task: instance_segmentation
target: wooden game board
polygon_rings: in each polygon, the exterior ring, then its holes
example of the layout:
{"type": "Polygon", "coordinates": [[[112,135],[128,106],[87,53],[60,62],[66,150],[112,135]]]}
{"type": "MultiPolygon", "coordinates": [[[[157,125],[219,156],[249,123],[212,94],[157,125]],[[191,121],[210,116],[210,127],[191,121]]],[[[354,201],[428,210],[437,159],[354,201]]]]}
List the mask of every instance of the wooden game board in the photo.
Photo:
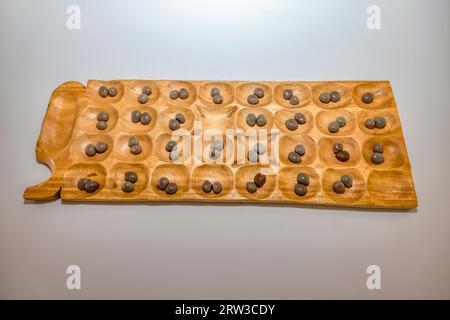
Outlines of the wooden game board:
{"type": "MultiPolygon", "coordinates": [[[[86,87],[79,82],[67,82],[58,87],[51,96],[36,148],[36,159],[50,168],[51,174],[48,180],[25,190],[24,198],[31,200],[48,200],[60,198],[67,201],[166,202],[222,202],[285,203],[375,208],[415,208],[417,202],[410,164],[394,97],[389,82],[347,81],[325,82],[281,82],[136,80],[121,80],[107,81],[89,80],[86,87]],[[167,122],[179,111],[187,118],[182,127],[194,135],[194,121],[200,121],[203,130],[214,128],[221,131],[226,141],[225,129],[248,129],[245,119],[249,112],[266,115],[267,123],[262,129],[278,129],[280,133],[278,147],[279,167],[274,169],[264,164],[220,163],[206,164],[197,158],[186,164],[173,164],[164,148],[171,135],[167,122]],[[253,194],[247,192],[245,185],[262,167],[273,171],[263,187],[253,194]],[[134,170],[140,176],[133,192],[125,194],[121,189],[123,173],[128,170],[134,170]],[[310,184],[306,196],[297,196],[293,191],[299,171],[310,174],[310,184]],[[345,172],[354,177],[354,185],[342,194],[334,193],[331,186],[345,172]],[[100,189],[91,195],[77,189],[77,180],[83,177],[91,177],[100,183],[100,189]],[[83,149],[88,143],[102,140],[109,145],[108,151],[88,158],[83,149]],[[178,193],[169,195],[155,187],[160,176],[165,176],[178,184],[178,193]],[[153,121],[147,126],[130,122],[130,114],[135,109],[150,112],[153,121]],[[299,143],[305,144],[307,152],[300,164],[290,163],[286,155],[299,143]],[[292,131],[286,130],[285,121],[299,111],[306,115],[307,123],[292,131]],[[224,187],[220,194],[202,193],[201,184],[204,179],[219,180],[224,187]],[[341,142],[352,155],[348,162],[338,162],[331,149],[334,142],[341,142]],[[388,120],[385,129],[367,129],[364,125],[365,118],[382,115],[388,120]],[[376,166],[370,161],[373,143],[383,143],[385,162],[376,166]],[[337,133],[332,134],[327,129],[329,122],[341,115],[347,117],[347,125],[337,133]],[[318,99],[321,92],[334,90],[341,94],[340,102],[325,104],[318,99]],[[130,155],[127,144],[128,138],[133,135],[139,138],[143,151],[138,155],[130,155]],[[107,130],[101,131],[96,128],[96,117],[99,111],[107,111],[110,116],[107,130]],[[257,87],[262,87],[266,93],[257,105],[250,105],[246,98],[257,87]],[[103,98],[98,95],[100,85],[115,86],[118,90],[117,96],[103,98]],[[191,94],[186,100],[168,98],[171,89],[187,88],[191,94]],[[301,100],[295,107],[282,97],[282,91],[289,87],[301,100]],[[148,85],[153,89],[147,103],[141,104],[136,100],[144,85],[148,85]],[[214,87],[221,89],[224,102],[218,106],[211,101],[210,90],[214,87]],[[371,92],[376,96],[372,104],[362,104],[361,97],[364,92],[371,92]]],[[[226,154],[236,154],[232,137],[229,145],[224,146],[226,154]]],[[[202,146],[207,146],[207,142],[201,141],[202,146]]]]}

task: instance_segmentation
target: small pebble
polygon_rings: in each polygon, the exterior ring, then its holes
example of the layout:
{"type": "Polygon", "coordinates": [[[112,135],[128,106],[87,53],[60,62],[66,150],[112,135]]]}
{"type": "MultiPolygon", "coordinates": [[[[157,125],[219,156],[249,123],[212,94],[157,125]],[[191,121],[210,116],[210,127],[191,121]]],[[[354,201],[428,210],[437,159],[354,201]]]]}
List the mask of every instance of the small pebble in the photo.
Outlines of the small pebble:
{"type": "Polygon", "coordinates": [[[180,157],[179,152],[176,150],[172,150],[169,155],[170,160],[173,161],[177,161],[180,157]]]}
{"type": "Polygon", "coordinates": [[[335,181],[332,186],[333,191],[338,194],[343,194],[345,191],[345,186],[343,182],[339,181],[335,181]]]}
{"type": "Polygon", "coordinates": [[[130,192],[134,191],[134,184],[128,181],[125,181],[122,185],[122,191],[126,193],[130,193],[130,192]]]}
{"type": "Polygon", "coordinates": [[[176,149],[177,145],[177,142],[172,140],[170,140],[166,143],[165,148],[165,150],[169,152],[170,152],[175,149],[176,149]]]}
{"type": "Polygon", "coordinates": [[[138,97],[137,99],[139,103],[144,104],[148,102],[148,95],[147,95],[143,93],[141,93],[138,97]]]}
{"type": "Polygon", "coordinates": [[[100,86],[98,90],[99,95],[104,98],[108,96],[109,92],[109,89],[105,86],[100,86]]]}
{"type": "Polygon", "coordinates": [[[220,194],[222,192],[223,188],[221,183],[217,181],[212,184],[213,193],[214,192],[216,194],[220,194]]]}
{"type": "Polygon", "coordinates": [[[91,193],[92,193],[98,190],[100,186],[100,184],[98,182],[94,181],[88,181],[85,186],[85,188],[86,192],[91,193]]]}
{"type": "Polygon", "coordinates": [[[183,99],[187,99],[189,96],[189,91],[187,89],[183,88],[182,87],[179,91],[179,98],[185,100],[183,99]]]}
{"type": "Polygon", "coordinates": [[[212,183],[208,180],[205,180],[202,185],[202,191],[206,193],[210,193],[211,192],[213,187],[212,183]]]}
{"type": "Polygon", "coordinates": [[[336,154],[336,157],[339,161],[344,162],[348,161],[350,157],[350,156],[349,152],[348,152],[344,150],[341,151],[336,154]]]}
{"type": "Polygon", "coordinates": [[[213,103],[217,104],[221,104],[223,101],[223,97],[220,95],[215,95],[212,100],[213,100],[213,103]]]}
{"type": "Polygon", "coordinates": [[[87,156],[91,157],[95,155],[96,153],[96,149],[94,144],[88,144],[85,148],[85,152],[87,156]]]}
{"type": "Polygon", "coordinates": [[[298,122],[294,119],[290,118],[285,121],[285,125],[288,130],[293,131],[297,129],[298,127],[298,122]]]}
{"type": "Polygon", "coordinates": [[[256,119],[256,121],[257,125],[261,127],[265,125],[266,125],[267,121],[265,116],[262,114],[260,114],[256,119]]]}
{"type": "Polygon", "coordinates": [[[252,94],[253,95],[249,95],[247,99],[247,102],[250,104],[254,105],[258,103],[259,102],[259,98],[256,95],[252,94]]]}
{"type": "Polygon", "coordinates": [[[131,121],[134,123],[138,123],[140,121],[141,117],[141,112],[138,110],[134,110],[131,114],[131,121]]]}
{"type": "Polygon", "coordinates": [[[246,183],[246,190],[250,193],[252,194],[256,192],[257,190],[258,189],[256,184],[254,183],[256,182],[251,181],[246,183]]]}
{"type": "Polygon", "coordinates": [[[211,89],[210,93],[211,97],[213,97],[217,95],[220,95],[220,89],[216,87],[215,87],[211,89]]]}
{"type": "Polygon", "coordinates": [[[133,136],[129,138],[128,142],[128,146],[131,147],[135,145],[138,145],[138,139],[134,136],[133,136]]]}
{"type": "Polygon", "coordinates": [[[146,85],[142,87],[142,93],[143,93],[149,96],[150,94],[151,96],[152,91],[150,86],[146,85]]]}
{"type": "Polygon", "coordinates": [[[380,164],[384,162],[384,155],[382,153],[374,152],[371,157],[371,161],[375,164],[380,164]]]}
{"type": "Polygon", "coordinates": [[[175,115],[175,119],[181,124],[185,123],[186,119],[184,115],[182,113],[178,113],[175,115]]]}
{"type": "Polygon", "coordinates": [[[116,88],[114,87],[110,87],[108,90],[108,94],[110,97],[114,97],[116,96],[118,92],[116,88]]]}
{"type": "Polygon", "coordinates": [[[333,153],[336,154],[343,150],[343,145],[340,143],[336,143],[334,144],[333,145],[333,153]]]}
{"type": "Polygon", "coordinates": [[[292,105],[298,105],[300,101],[298,97],[297,96],[293,96],[289,99],[289,103],[292,105]]]}
{"type": "Polygon", "coordinates": [[[97,120],[100,121],[108,121],[109,119],[109,114],[106,112],[99,112],[97,115],[97,120]]]}
{"type": "Polygon", "coordinates": [[[85,189],[86,184],[90,181],[91,181],[90,179],[86,178],[82,178],[78,180],[77,184],[77,188],[80,190],[84,191],[85,189]]]}
{"type": "Polygon", "coordinates": [[[364,124],[366,128],[371,129],[375,128],[376,125],[374,120],[369,118],[367,119],[366,119],[364,124]]]}
{"type": "Polygon", "coordinates": [[[300,183],[296,183],[298,184],[295,184],[294,190],[295,194],[297,194],[299,196],[303,196],[307,194],[307,187],[304,185],[300,183]]]}
{"type": "Polygon", "coordinates": [[[257,173],[254,178],[254,182],[258,188],[260,188],[265,184],[267,179],[265,175],[261,173],[257,173]]]}
{"type": "Polygon", "coordinates": [[[147,112],[143,112],[140,117],[140,121],[142,125],[148,125],[151,121],[151,115],[147,112]]]}
{"type": "Polygon", "coordinates": [[[98,121],[96,125],[97,129],[101,130],[105,130],[108,126],[106,121],[98,121]]]}
{"type": "Polygon", "coordinates": [[[294,150],[298,155],[303,156],[305,153],[305,146],[301,144],[297,144],[299,145],[296,145],[294,150]]]}
{"type": "Polygon", "coordinates": [[[341,116],[337,117],[335,121],[338,123],[339,127],[341,127],[341,128],[345,126],[347,122],[346,123],[346,118],[344,116],[341,116]]]}
{"type": "Polygon", "coordinates": [[[321,102],[326,104],[330,102],[331,100],[331,98],[330,93],[326,92],[322,92],[319,97],[319,99],[321,102]]]}
{"type": "Polygon", "coordinates": [[[134,146],[130,147],[130,152],[135,155],[137,155],[141,153],[142,151],[142,147],[138,144],[136,145],[132,145],[134,146]]]}
{"type": "Polygon", "coordinates": [[[383,153],[384,149],[382,144],[374,144],[373,148],[373,152],[382,153],[383,153]]]}
{"type": "Polygon", "coordinates": [[[97,144],[96,142],[95,149],[97,153],[103,153],[107,150],[108,146],[105,142],[98,142],[97,144]]]}
{"type": "Polygon", "coordinates": [[[253,146],[253,150],[259,154],[260,155],[262,155],[266,153],[266,145],[264,143],[260,142],[258,143],[257,143],[253,146]]]}
{"type": "Polygon", "coordinates": [[[170,90],[169,97],[172,99],[177,99],[179,96],[179,91],[177,90],[172,90],[171,92],[170,90]]]}
{"type": "Polygon", "coordinates": [[[157,185],[160,190],[164,191],[169,183],[169,179],[166,177],[161,177],[158,181],[157,185]]]}
{"type": "Polygon", "coordinates": [[[367,92],[363,94],[361,99],[363,103],[368,104],[372,103],[374,99],[374,95],[371,92],[367,92]]]}
{"type": "Polygon", "coordinates": [[[376,128],[381,129],[385,128],[386,126],[386,120],[385,118],[380,116],[376,116],[374,119],[375,125],[376,128]]]}
{"type": "Polygon", "coordinates": [[[328,127],[328,131],[331,133],[336,133],[338,132],[340,128],[339,124],[335,121],[333,121],[329,123],[328,127]]]}
{"type": "Polygon", "coordinates": [[[178,188],[177,184],[175,183],[171,183],[169,182],[166,187],[165,190],[166,194],[175,194],[177,192],[178,188]]]}
{"type": "Polygon", "coordinates": [[[352,176],[348,174],[345,174],[341,176],[341,181],[345,186],[347,188],[351,188],[353,185],[353,180],[352,176]]]}
{"type": "Polygon", "coordinates": [[[290,152],[288,155],[288,159],[291,160],[289,161],[296,164],[301,162],[301,157],[298,153],[294,152],[290,152]]]}
{"type": "Polygon", "coordinates": [[[258,97],[259,98],[263,98],[264,96],[264,90],[261,88],[256,88],[254,91],[254,95],[258,97]]]}
{"type": "Polygon", "coordinates": [[[253,150],[249,150],[248,153],[248,159],[250,163],[257,163],[259,157],[257,152],[253,150]]]}
{"type": "Polygon", "coordinates": [[[303,113],[299,112],[294,115],[294,118],[298,124],[305,124],[306,122],[306,117],[303,113]]]}
{"type": "Polygon", "coordinates": [[[136,183],[138,179],[138,176],[136,172],[132,171],[128,171],[124,173],[124,177],[125,181],[131,182],[132,183],[136,183]]]}
{"type": "Polygon", "coordinates": [[[251,126],[252,127],[256,124],[256,120],[257,118],[253,113],[249,113],[246,118],[246,121],[247,125],[251,126]]]}
{"type": "Polygon", "coordinates": [[[283,92],[283,98],[286,100],[290,100],[293,96],[293,90],[289,89],[285,89],[283,92]]]}
{"type": "Polygon", "coordinates": [[[335,91],[332,91],[330,94],[330,99],[331,101],[336,103],[337,102],[339,101],[341,97],[339,92],[335,91]]]}
{"type": "Polygon", "coordinates": [[[308,186],[310,181],[309,175],[306,173],[302,172],[297,175],[297,181],[299,184],[303,184],[304,186],[308,186]]]}
{"type": "Polygon", "coordinates": [[[219,139],[217,140],[215,140],[211,143],[211,147],[210,148],[220,151],[224,150],[223,149],[223,141],[219,139]]]}
{"type": "Polygon", "coordinates": [[[170,119],[169,122],[169,128],[172,130],[178,130],[180,128],[180,124],[178,120],[174,119],[170,119]]]}

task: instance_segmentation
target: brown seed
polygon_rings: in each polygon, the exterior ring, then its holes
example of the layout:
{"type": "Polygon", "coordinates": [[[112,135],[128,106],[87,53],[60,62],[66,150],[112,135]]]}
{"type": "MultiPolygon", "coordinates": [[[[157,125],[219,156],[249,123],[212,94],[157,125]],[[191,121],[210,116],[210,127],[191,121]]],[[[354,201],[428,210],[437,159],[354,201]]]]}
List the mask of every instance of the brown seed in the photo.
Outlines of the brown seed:
{"type": "Polygon", "coordinates": [[[109,89],[105,86],[100,86],[98,90],[99,95],[104,98],[108,96],[109,92],[109,89]]]}
{"type": "Polygon", "coordinates": [[[108,121],[109,119],[109,114],[106,112],[99,112],[97,115],[97,120],[100,121],[108,121]]]}
{"type": "Polygon", "coordinates": [[[248,103],[253,105],[258,104],[259,100],[259,99],[256,95],[252,94],[253,95],[249,95],[247,99],[247,101],[248,103]]]}
{"type": "Polygon", "coordinates": [[[289,103],[292,105],[298,105],[300,101],[298,97],[297,96],[293,96],[289,99],[289,103]]]}
{"type": "Polygon", "coordinates": [[[252,181],[246,183],[246,190],[250,193],[252,194],[256,192],[257,190],[258,189],[256,184],[252,181]]]}
{"type": "Polygon", "coordinates": [[[141,117],[141,112],[138,110],[134,110],[131,114],[131,119],[133,123],[138,123],[140,121],[141,117]]]}
{"type": "Polygon", "coordinates": [[[180,124],[178,120],[174,119],[170,119],[169,121],[169,125],[168,125],[170,129],[174,131],[174,130],[178,130],[180,128],[180,124]]]}
{"type": "Polygon", "coordinates": [[[220,89],[216,87],[215,87],[211,89],[210,93],[211,97],[213,97],[217,95],[220,95],[220,89]]]}
{"type": "Polygon", "coordinates": [[[339,161],[344,162],[348,161],[350,157],[349,151],[348,153],[346,150],[343,150],[339,152],[336,155],[336,157],[339,161]]]}
{"type": "Polygon", "coordinates": [[[341,181],[345,186],[347,188],[351,188],[353,185],[353,180],[352,176],[348,174],[345,174],[341,176],[341,181]]]}
{"type": "Polygon", "coordinates": [[[217,104],[221,104],[223,102],[223,98],[222,96],[218,94],[219,95],[215,95],[213,98],[213,103],[217,104]]]}
{"type": "Polygon", "coordinates": [[[258,188],[261,188],[266,182],[266,175],[265,175],[261,173],[257,173],[254,178],[254,182],[258,188]]]}
{"type": "Polygon", "coordinates": [[[143,112],[140,117],[140,121],[142,125],[147,125],[151,122],[152,118],[151,120],[151,115],[147,112],[143,112]]]}
{"type": "Polygon", "coordinates": [[[125,171],[124,177],[125,181],[131,182],[132,183],[136,183],[138,179],[138,176],[136,172],[132,171],[127,171],[126,173],[125,171]]]}
{"type": "Polygon", "coordinates": [[[85,148],[85,152],[87,156],[91,157],[95,155],[96,153],[96,149],[94,144],[88,144],[85,148]]]}
{"type": "Polygon", "coordinates": [[[175,119],[181,124],[185,123],[186,120],[184,115],[182,113],[178,113],[175,115],[175,119]]]}
{"type": "Polygon", "coordinates": [[[166,143],[165,148],[165,150],[169,152],[173,151],[177,146],[177,142],[172,140],[170,140],[166,143]]]}
{"type": "Polygon", "coordinates": [[[294,115],[294,119],[296,120],[298,124],[305,124],[306,122],[306,117],[303,113],[299,112],[294,115]]]}
{"type": "Polygon", "coordinates": [[[101,130],[105,130],[108,126],[106,121],[98,121],[96,125],[97,129],[101,130]]]}
{"type": "Polygon", "coordinates": [[[140,104],[144,104],[148,102],[148,95],[147,95],[143,93],[141,93],[138,97],[137,99],[140,104]]]}
{"type": "Polygon", "coordinates": [[[169,182],[165,190],[166,194],[175,194],[177,192],[178,188],[177,184],[175,183],[171,183],[169,182]]]}
{"type": "Polygon", "coordinates": [[[202,185],[202,191],[206,193],[210,193],[211,192],[213,187],[212,183],[208,180],[205,180],[202,185]]]}
{"type": "Polygon", "coordinates": [[[371,129],[375,128],[376,125],[374,120],[369,118],[365,120],[365,127],[369,129],[371,129]]]}
{"type": "Polygon", "coordinates": [[[333,153],[336,154],[343,150],[343,145],[340,143],[336,143],[334,144],[333,145],[333,153]]]}
{"type": "Polygon", "coordinates": [[[340,99],[341,98],[340,93],[336,91],[332,91],[330,94],[330,98],[332,102],[338,102],[340,99]]]}
{"type": "Polygon", "coordinates": [[[261,88],[256,88],[254,91],[254,95],[258,97],[259,98],[263,98],[264,96],[264,90],[261,88]]]}
{"type": "Polygon", "coordinates": [[[283,98],[286,100],[290,100],[292,98],[293,94],[293,90],[289,89],[285,89],[283,92],[283,98]]]}
{"type": "Polygon", "coordinates": [[[146,85],[142,87],[142,93],[143,93],[149,96],[150,94],[151,96],[152,91],[150,86],[148,85],[146,85]]]}
{"type": "Polygon", "coordinates": [[[383,145],[379,143],[375,144],[374,144],[373,148],[373,152],[382,153],[383,153],[384,149],[383,145]]]}
{"type": "Polygon", "coordinates": [[[338,194],[343,194],[345,191],[345,186],[343,182],[341,181],[335,181],[332,186],[333,191],[338,194]]]}
{"type": "Polygon", "coordinates": [[[122,191],[126,193],[130,193],[130,192],[134,191],[134,184],[128,181],[125,181],[122,185],[122,191]]]}
{"type": "Polygon", "coordinates": [[[86,184],[90,181],[91,181],[90,179],[86,178],[82,178],[78,180],[77,184],[77,188],[80,190],[84,191],[85,189],[86,184]]]}
{"type": "Polygon", "coordinates": [[[100,184],[98,182],[94,181],[90,181],[86,183],[85,188],[86,192],[88,193],[92,193],[98,190],[100,186],[100,184]]]}
{"type": "Polygon", "coordinates": [[[386,120],[385,118],[380,116],[376,116],[374,119],[375,124],[376,128],[381,129],[385,128],[386,126],[386,120]]]}
{"type": "Polygon", "coordinates": [[[131,147],[138,144],[138,139],[134,136],[133,136],[129,138],[128,142],[128,146],[131,147]]]}
{"type": "Polygon", "coordinates": [[[161,177],[158,181],[157,185],[160,190],[164,191],[169,183],[169,179],[166,177],[161,177]]]}
{"type": "Polygon", "coordinates": [[[305,185],[298,183],[296,184],[295,185],[294,190],[295,194],[297,194],[299,196],[303,196],[307,194],[307,187],[305,185]]]}
{"type": "Polygon", "coordinates": [[[223,188],[222,189],[222,184],[219,182],[217,181],[212,184],[212,188],[214,193],[217,194],[221,193],[223,188]]]}
{"type": "Polygon", "coordinates": [[[285,121],[285,125],[288,130],[293,131],[297,129],[298,127],[298,123],[295,119],[291,118],[285,121]]]}
{"type": "Polygon", "coordinates": [[[256,122],[259,127],[263,127],[262,126],[266,125],[267,121],[265,116],[262,114],[261,114],[256,118],[256,122]]]}
{"type": "Polygon", "coordinates": [[[338,122],[335,121],[331,121],[328,126],[328,131],[331,133],[337,133],[339,131],[340,127],[338,123],[338,122]]]}
{"type": "Polygon", "coordinates": [[[372,103],[374,99],[374,97],[373,93],[369,92],[367,92],[363,94],[361,99],[363,103],[368,104],[372,103]]]}
{"type": "Polygon", "coordinates": [[[326,104],[330,102],[331,101],[331,97],[329,92],[322,92],[319,97],[319,99],[321,102],[326,104]]]}
{"type": "Polygon", "coordinates": [[[185,100],[183,99],[187,99],[189,96],[189,91],[187,89],[183,88],[182,87],[179,91],[179,98],[185,100]]]}
{"type": "Polygon", "coordinates": [[[296,145],[294,150],[298,155],[303,156],[304,156],[305,152],[305,146],[301,144],[297,144],[299,145],[296,145]]]}
{"type": "Polygon", "coordinates": [[[252,127],[256,124],[256,120],[257,118],[253,113],[249,113],[246,118],[246,122],[248,125],[252,127]]]}
{"type": "Polygon", "coordinates": [[[305,186],[308,186],[309,184],[310,179],[308,174],[303,172],[302,172],[297,175],[297,183],[302,184],[305,186]]]}
{"type": "Polygon", "coordinates": [[[169,97],[172,99],[177,99],[179,96],[179,91],[177,90],[172,90],[171,92],[170,90],[169,97]]]}
{"type": "Polygon", "coordinates": [[[288,157],[289,161],[296,164],[301,162],[301,157],[298,153],[294,152],[290,152],[288,155],[288,157]]]}
{"type": "Polygon", "coordinates": [[[114,87],[110,87],[108,90],[108,94],[110,97],[114,97],[116,96],[118,92],[116,88],[114,87]]]}
{"type": "Polygon", "coordinates": [[[375,164],[380,164],[384,162],[384,155],[382,153],[374,152],[371,157],[371,161],[375,164]]]}
{"type": "Polygon", "coordinates": [[[96,142],[95,148],[97,153],[103,153],[107,150],[108,146],[105,142],[98,142],[97,144],[96,142]]]}
{"type": "Polygon", "coordinates": [[[137,155],[141,153],[142,151],[142,147],[138,144],[136,145],[132,145],[134,146],[130,147],[130,152],[135,155],[137,155]]]}

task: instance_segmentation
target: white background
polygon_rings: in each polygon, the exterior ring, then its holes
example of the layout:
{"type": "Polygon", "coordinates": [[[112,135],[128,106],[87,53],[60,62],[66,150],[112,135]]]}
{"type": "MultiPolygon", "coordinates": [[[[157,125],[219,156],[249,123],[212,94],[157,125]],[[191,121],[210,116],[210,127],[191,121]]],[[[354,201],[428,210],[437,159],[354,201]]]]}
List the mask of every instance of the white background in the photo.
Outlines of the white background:
{"type": "Polygon", "coordinates": [[[246,1],[240,0],[208,1],[10,1],[0,4],[1,157],[0,176],[0,298],[7,298],[401,298],[450,298],[450,197],[449,150],[450,90],[449,1],[246,1]],[[63,204],[59,201],[42,204],[25,204],[22,195],[24,188],[47,179],[48,169],[36,163],[34,150],[50,94],[55,87],[68,80],[115,79],[122,78],[159,79],[326,80],[390,80],[394,90],[410,157],[419,204],[417,211],[412,213],[324,208],[267,206],[161,205],[117,205],[63,204]],[[75,263],[82,268],[82,291],[70,291],[65,288],[65,268],[75,263]],[[380,265],[382,271],[381,290],[367,290],[365,269],[372,264],[380,265]],[[76,3],[81,9],[81,30],[66,29],[66,7],[76,3]],[[381,30],[368,30],[366,8],[373,3],[381,8],[381,30]]]}

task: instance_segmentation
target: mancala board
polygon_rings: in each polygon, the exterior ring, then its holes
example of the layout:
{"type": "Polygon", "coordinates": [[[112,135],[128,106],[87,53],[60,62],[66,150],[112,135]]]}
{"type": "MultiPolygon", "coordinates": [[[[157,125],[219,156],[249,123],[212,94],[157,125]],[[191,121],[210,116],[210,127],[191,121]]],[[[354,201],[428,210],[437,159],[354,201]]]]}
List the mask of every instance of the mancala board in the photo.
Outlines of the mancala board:
{"type": "Polygon", "coordinates": [[[410,165],[399,116],[390,83],[386,81],[281,82],[137,80],[115,80],[111,81],[89,80],[86,87],[78,82],[67,82],[58,87],[51,96],[36,148],[36,159],[50,168],[51,174],[48,180],[25,190],[24,198],[31,200],[50,200],[60,198],[67,201],[136,202],[201,202],[284,203],[376,208],[413,208],[418,205],[410,165]],[[228,135],[228,130],[244,133],[248,131],[266,137],[266,154],[278,161],[250,163],[247,157],[237,160],[240,149],[245,156],[252,147],[248,136],[228,135]],[[179,131],[192,136],[189,146],[182,141],[187,159],[172,161],[165,147],[167,141],[175,139],[172,134],[179,131]],[[216,160],[206,159],[211,140],[197,133],[213,129],[221,135],[225,143],[222,158],[216,160]],[[353,176],[353,186],[340,195],[331,187],[344,173],[353,176]],[[300,196],[294,192],[297,176],[301,172],[309,174],[310,179],[306,195],[300,196]],[[246,186],[259,171],[266,174],[266,183],[254,193],[248,192],[246,186]],[[98,191],[91,193],[77,189],[77,184],[80,178],[88,178],[99,183],[98,191]],[[85,154],[86,145],[101,141],[109,145],[106,151],[91,157],[85,154]],[[139,176],[132,192],[123,192],[124,174],[132,170],[139,176]],[[158,181],[163,176],[178,185],[176,194],[168,194],[157,187],[158,181]],[[299,112],[306,116],[306,122],[293,131],[286,128],[286,121],[299,112]],[[218,194],[202,192],[203,180],[220,181],[223,190],[218,194]],[[151,117],[150,123],[145,125],[131,121],[131,115],[134,110],[147,111],[151,117]],[[299,163],[292,163],[287,156],[299,144],[305,145],[306,152],[299,163]],[[371,159],[373,146],[378,143],[384,146],[384,163],[374,164],[371,159]],[[384,129],[367,129],[365,121],[380,115],[387,120],[384,129]],[[245,120],[249,113],[266,116],[266,125],[250,127],[245,120]],[[334,143],[341,143],[350,156],[347,162],[338,161],[333,151],[334,143]],[[340,116],[345,116],[347,124],[335,134],[328,130],[329,123],[340,116]],[[171,131],[168,122],[181,112],[186,119],[179,130],[171,131]],[[323,103],[319,97],[322,92],[339,92],[339,102],[323,103]],[[105,131],[96,127],[98,112],[108,112],[109,118],[105,131]],[[128,143],[130,137],[138,138],[142,152],[136,155],[131,153],[128,143]],[[264,96],[255,104],[250,104],[248,98],[258,88],[264,89],[264,96]],[[295,106],[282,96],[287,88],[300,99],[295,106]],[[98,91],[103,86],[116,88],[115,96],[102,97],[98,91]],[[169,93],[183,88],[188,90],[189,97],[172,99],[169,93]],[[145,104],[137,101],[145,85],[152,89],[145,104]],[[219,104],[213,103],[211,88],[219,88],[223,101],[219,104]],[[373,103],[364,103],[361,97],[368,92],[373,94],[373,103]],[[203,147],[200,157],[194,150],[194,145],[203,147]]]}

